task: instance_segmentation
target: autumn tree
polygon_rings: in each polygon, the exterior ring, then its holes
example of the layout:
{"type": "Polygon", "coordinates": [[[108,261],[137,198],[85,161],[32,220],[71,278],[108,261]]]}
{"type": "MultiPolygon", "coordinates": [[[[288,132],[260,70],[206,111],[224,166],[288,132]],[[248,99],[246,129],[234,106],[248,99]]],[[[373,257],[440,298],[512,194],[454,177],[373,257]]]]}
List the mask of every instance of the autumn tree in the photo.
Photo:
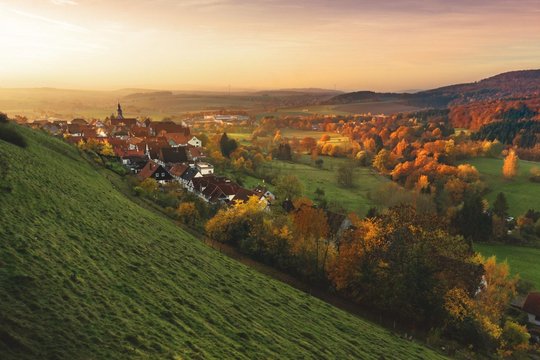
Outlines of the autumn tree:
{"type": "Polygon", "coordinates": [[[286,175],[284,176],[280,176],[277,180],[275,186],[275,191],[278,198],[282,201],[287,199],[292,200],[297,198],[302,195],[304,189],[303,185],[297,177],[293,175],[286,175]]]}
{"type": "MultiPolygon", "coordinates": [[[[448,324],[447,331],[478,348],[493,350],[498,347],[502,347],[511,350],[508,343],[504,344],[504,330],[502,326],[505,313],[516,293],[517,277],[510,277],[508,263],[497,263],[495,257],[485,259],[478,255],[475,260],[482,265],[484,272],[481,282],[474,292],[468,292],[463,289],[455,288],[449,290],[445,296],[445,308],[451,320],[448,324]]],[[[513,344],[513,349],[523,344],[520,340],[513,344]]]]}
{"type": "Polygon", "coordinates": [[[145,195],[149,195],[155,193],[158,189],[158,184],[156,180],[150,177],[143,181],[139,184],[138,188],[140,188],[145,195]]]}
{"type": "Polygon", "coordinates": [[[323,210],[315,207],[309,198],[299,198],[294,203],[295,209],[291,214],[292,222],[294,226],[293,236],[291,239],[291,253],[296,256],[302,264],[299,268],[307,275],[323,276],[331,245],[329,237],[329,229],[326,216],[323,210]]]}
{"type": "Polygon", "coordinates": [[[373,167],[382,173],[386,173],[388,170],[389,163],[390,157],[390,153],[385,149],[381,149],[378,153],[373,160],[373,167]]]}
{"type": "Polygon", "coordinates": [[[109,157],[115,156],[115,154],[112,145],[107,141],[105,141],[102,146],[98,154],[109,157]]]}
{"type": "Polygon", "coordinates": [[[193,226],[197,224],[200,220],[200,214],[194,202],[183,202],[178,206],[177,213],[178,217],[181,222],[187,225],[193,226]]]}
{"type": "Polygon", "coordinates": [[[441,324],[446,316],[444,301],[447,292],[455,286],[468,292],[474,291],[480,281],[481,269],[472,259],[469,247],[462,237],[449,235],[441,226],[441,221],[431,214],[419,214],[410,206],[398,206],[390,209],[384,213],[366,219],[352,218],[354,228],[340,243],[339,252],[335,260],[329,268],[329,276],[336,288],[356,300],[395,314],[405,320],[435,324],[441,324]]]}
{"type": "Polygon", "coordinates": [[[502,171],[503,175],[506,179],[513,179],[517,174],[519,166],[519,160],[517,155],[513,149],[511,149],[508,153],[508,154],[504,160],[502,171]]]}

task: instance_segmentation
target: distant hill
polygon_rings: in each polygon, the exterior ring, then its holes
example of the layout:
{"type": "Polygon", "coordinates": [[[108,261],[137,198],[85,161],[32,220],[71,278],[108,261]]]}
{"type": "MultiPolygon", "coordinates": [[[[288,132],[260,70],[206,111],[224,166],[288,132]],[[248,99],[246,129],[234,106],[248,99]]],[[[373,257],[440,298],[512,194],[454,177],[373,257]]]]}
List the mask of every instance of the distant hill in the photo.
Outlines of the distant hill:
{"type": "Polygon", "coordinates": [[[405,101],[411,105],[423,107],[444,108],[453,105],[465,104],[476,101],[480,101],[502,99],[520,99],[540,96],[540,70],[524,70],[509,72],[497,75],[477,82],[453,85],[443,87],[414,93],[379,93],[368,91],[360,91],[338,95],[327,101],[326,104],[342,104],[366,101],[377,101],[400,100],[405,101]]]}
{"type": "Polygon", "coordinates": [[[443,358],[427,348],[393,335],[388,331],[260,274],[208,247],[166,218],[139,206],[116,189],[126,185],[111,173],[104,173],[83,159],[76,148],[37,131],[18,128],[29,144],[25,149],[0,140],[0,359],[123,359],[130,358],[173,359],[319,359],[443,358]]]}

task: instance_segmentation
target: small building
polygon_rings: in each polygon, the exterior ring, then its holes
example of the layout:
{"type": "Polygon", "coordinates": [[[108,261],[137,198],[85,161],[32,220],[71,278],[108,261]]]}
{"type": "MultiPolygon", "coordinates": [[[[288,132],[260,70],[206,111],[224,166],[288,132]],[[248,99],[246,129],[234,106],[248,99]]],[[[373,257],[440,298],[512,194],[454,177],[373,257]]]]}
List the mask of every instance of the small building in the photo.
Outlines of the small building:
{"type": "Polygon", "coordinates": [[[214,168],[211,164],[203,162],[200,162],[196,164],[197,171],[198,170],[203,176],[205,175],[209,175],[214,174],[214,168]]]}
{"type": "Polygon", "coordinates": [[[540,327],[540,292],[530,292],[526,298],[522,306],[522,310],[528,314],[528,322],[532,325],[540,327]]]}
{"type": "Polygon", "coordinates": [[[201,148],[202,146],[202,141],[197,138],[197,137],[194,136],[186,143],[194,147],[201,148]]]}
{"type": "Polygon", "coordinates": [[[264,196],[267,200],[268,202],[272,203],[276,199],[275,195],[271,192],[265,187],[260,185],[259,185],[252,190],[259,196],[264,196]]]}
{"type": "Polygon", "coordinates": [[[165,183],[174,180],[173,176],[165,169],[165,167],[151,160],[149,160],[143,168],[137,175],[137,178],[141,181],[151,178],[155,179],[159,183],[165,183]]]}
{"type": "Polygon", "coordinates": [[[190,158],[189,153],[185,147],[172,147],[168,148],[161,148],[159,154],[158,159],[166,164],[185,163],[189,162],[190,158]]]}

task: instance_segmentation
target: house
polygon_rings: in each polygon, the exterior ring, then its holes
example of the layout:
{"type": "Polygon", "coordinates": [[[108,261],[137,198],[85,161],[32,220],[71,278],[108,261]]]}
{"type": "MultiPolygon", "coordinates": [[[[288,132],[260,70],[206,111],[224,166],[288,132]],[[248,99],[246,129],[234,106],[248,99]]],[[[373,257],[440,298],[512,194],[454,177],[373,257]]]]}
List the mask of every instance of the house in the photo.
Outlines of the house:
{"type": "Polygon", "coordinates": [[[194,192],[194,184],[193,180],[202,176],[195,167],[189,167],[181,176],[181,184],[182,184],[184,188],[191,192],[194,192]]]}
{"type": "Polygon", "coordinates": [[[202,161],[206,159],[206,155],[204,152],[202,147],[194,147],[190,145],[188,145],[187,148],[190,154],[190,158],[194,161],[202,161]]]}
{"type": "Polygon", "coordinates": [[[71,121],[71,124],[80,125],[85,126],[83,125],[88,125],[88,122],[85,120],[81,118],[76,118],[71,121]]]}
{"type": "Polygon", "coordinates": [[[187,137],[183,132],[181,133],[164,133],[163,136],[168,142],[171,147],[187,146],[189,139],[188,135],[187,137]]]}
{"type": "Polygon", "coordinates": [[[185,164],[175,164],[168,169],[168,170],[171,175],[177,180],[181,182],[181,178],[184,173],[190,168],[189,165],[185,164]]]}
{"type": "Polygon", "coordinates": [[[190,161],[190,157],[188,152],[185,147],[171,147],[167,148],[161,148],[158,157],[158,159],[164,163],[168,164],[181,163],[186,163],[190,161]]]}
{"type": "Polygon", "coordinates": [[[193,192],[197,193],[204,200],[211,203],[216,203],[220,202],[227,203],[231,202],[240,189],[240,186],[229,179],[225,177],[217,177],[213,175],[209,175],[196,178],[193,179],[193,192]]]}
{"type": "Polygon", "coordinates": [[[57,135],[59,135],[62,131],[61,125],[60,127],[59,125],[52,123],[48,123],[41,127],[41,128],[49,133],[54,136],[57,135]]]}
{"type": "Polygon", "coordinates": [[[170,173],[165,169],[165,167],[151,160],[150,159],[138,174],[137,173],[137,177],[141,182],[149,178],[152,178],[162,184],[174,180],[170,173]]]}
{"type": "Polygon", "coordinates": [[[132,126],[130,130],[131,134],[135,137],[139,137],[143,138],[149,136],[149,133],[148,128],[139,126],[132,126]]]}
{"type": "Polygon", "coordinates": [[[211,164],[203,162],[198,162],[196,165],[197,170],[204,176],[205,175],[209,175],[214,174],[214,168],[211,164]]]}
{"type": "Polygon", "coordinates": [[[525,312],[528,314],[528,322],[532,325],[540,327],[540,292],[530,292],[526,298],[521,308],[525,312]]]}
{"type": "Polygon", "coordinates": [[[160,149],[165,148],[170,146],[164,138],[150,138],[145,141],[141,142],[142,143],[137,146],[144,148],[145,153],[150,159],[158,159],[160,153],[160,149]]]}
{"type": "Polygon", "coordinates": [[[262,193],[258,193],[254,191],[243,188],[240,187],[234,197],[232,198],[231,203],[233,204],[239,201],[246,202],[252,197],[254,196],[259,199],[260,204],[261,202],[266,207],[268,207],[270,204],[267,198],[262,193]]]}
{"type": "Polygon", "coordinates": [[[265,187],[260,185],[259,185],[252,190],[260,196],[264,196],[271,204],[276,199],[275,195],[271,192],[265,187]]]}
{"type": "Polygon", "coordinates": [[[131,151],[126,151],[121,158],[123,165],[128,166],[131,171],[131,172],[136,174],[140,172],[146,165],[147,161],[148,163],[148,159],[144,154],[140,156],[140,153],[135,153],[131,151]]]}
{"type": "Polygon", "coordinates": [[[181,133],[189,138],[190,134],[190,130],[189,127],[185,127],[179,124],[177,124],[171,121],[165,121],[161,122],[151,122],[149,126],[150,134],[152,136],[162,136],[167,133],[181,133]]]}
{"type": "Polygon", "coordinates": [[[197,138],[198,137],[192,136],[190,140],[186,143],[192,146],[197,148],[201,148],[202,146],[202,141],[197,138]]]}
{"type": "Polygon", "coordinates": [[[81,137],[83,136],[83,130],[81,125],[75,124],[68,124],[67,129],[67,133],[70,135],[68,136],[81,137]]]}

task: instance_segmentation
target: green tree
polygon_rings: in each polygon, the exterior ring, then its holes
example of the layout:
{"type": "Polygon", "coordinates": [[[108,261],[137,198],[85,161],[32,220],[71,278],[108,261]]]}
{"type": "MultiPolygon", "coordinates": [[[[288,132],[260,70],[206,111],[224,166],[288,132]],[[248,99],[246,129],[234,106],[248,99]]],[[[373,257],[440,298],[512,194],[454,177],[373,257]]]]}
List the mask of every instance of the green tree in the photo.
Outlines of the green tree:
{"type": "Polygon", "coordinates": [[[221,152],[223,156],[229,158],[231,153],[235,150],[236,150],[238,146],[237,142],[233,139],[229,138],[226,133],[223,133],[223,134],[220,140],[220,146],[221,152]]]}
{"type": "Polygon", "coordinates": [[[286,175],[278,178],[275,185],[276,194],[278,198],[282,201],[288,199],[293,200],[301,196],[304,190],[303,185],[297,177],[293,175],[286,175]]]}
{"type": "Polygon", "coordinates": [[[504,194],[505,193],[499,192],[493,204],[493,212],[499,217],[503,219],[508,215],[509,206],[506,198],[504,194]]]}
{"type": "Polygon", "coordinates": [[[337,181],[340,186],[346,187],[348,188],[353,187],[354,183],[354,173],[351,164],[343,164],[338,168],[337,175],[337,181]]]}

